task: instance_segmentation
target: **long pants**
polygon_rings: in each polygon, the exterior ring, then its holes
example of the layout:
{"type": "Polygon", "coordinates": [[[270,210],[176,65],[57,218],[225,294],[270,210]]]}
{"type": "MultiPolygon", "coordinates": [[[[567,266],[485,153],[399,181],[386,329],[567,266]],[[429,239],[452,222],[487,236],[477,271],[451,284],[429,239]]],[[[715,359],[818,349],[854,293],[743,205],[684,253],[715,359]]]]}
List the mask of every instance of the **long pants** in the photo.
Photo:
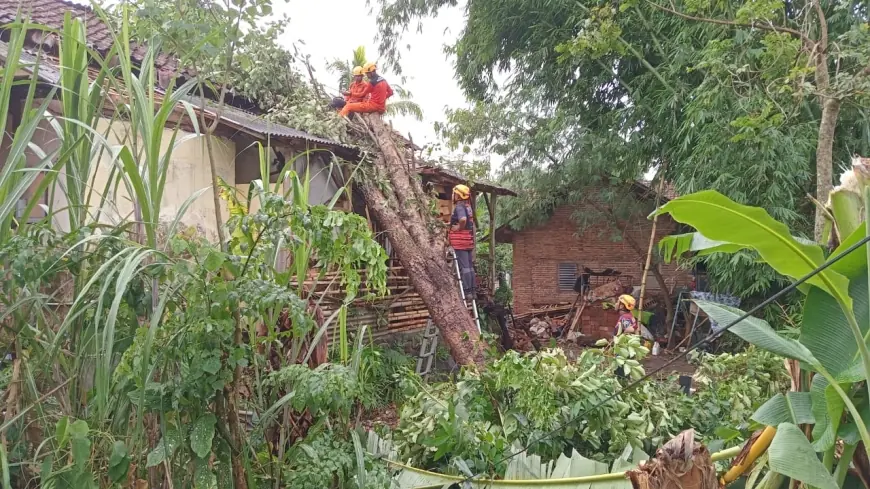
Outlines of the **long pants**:
{"type": "Polygon", "coordinates": [[[386,110],[384,106],[367,101],[362,102],[348,103],[340,111],[339,115],[346,116],[351,112],[362,113],[382,113],[386,110]]]}
{"type": "Polygon", "coordinates": [[[473,250],[455,250],[456,255],[459,266],[461,281],[466,297],[468,297],[474,292],[475,284],[475,274],[473,262],[473,250]]]}

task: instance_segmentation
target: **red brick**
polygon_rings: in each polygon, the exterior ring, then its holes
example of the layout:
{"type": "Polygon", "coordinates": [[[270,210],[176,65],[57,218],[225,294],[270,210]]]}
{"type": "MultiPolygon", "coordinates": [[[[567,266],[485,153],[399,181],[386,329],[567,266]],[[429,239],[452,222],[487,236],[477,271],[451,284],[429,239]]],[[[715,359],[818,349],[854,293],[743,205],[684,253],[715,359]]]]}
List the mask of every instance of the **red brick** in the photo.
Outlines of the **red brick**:
{"type": "MultiPolygon", "coordinates": [[[[579,224],[571,217],[577,212],[583,212],[585,207],[575,205],[559,207],[545,224],[513,233],[513,267],[512,282],[515,313],[520,314],[543,305],[573,302],[577,294],[572,290],[559,290],[557,272],[559,263],[576,263],[579,272],[585,267],[598,271],[610,268],[622,272],[623,276],[632,276],[631,280],[623,279],[624,285],[640,285],[645,259],[645,254],[650,238],[652,222],[642,217],[631,223],[628,232],[630,237],[639,244],[644,253],[640,255],[623,239],[613,240],[616,229],[605,223],[586,228],[578,236],[579,224]]],[[[660,265],[670,294],[676,286],[687,286],[692,282],[688,270],[679,270],[674,263],[660,265]]],[[[657,240],[676,231],[678,225],[668,216],[661,216],[657,226],[657,240]]],[[[647,279],[647,289],[651,296],[661,294],[660,285],[651,273],[647,279]]],[[[608,324],[615,324],[615,315],[613,321],[602,319],[608,324]]]]}

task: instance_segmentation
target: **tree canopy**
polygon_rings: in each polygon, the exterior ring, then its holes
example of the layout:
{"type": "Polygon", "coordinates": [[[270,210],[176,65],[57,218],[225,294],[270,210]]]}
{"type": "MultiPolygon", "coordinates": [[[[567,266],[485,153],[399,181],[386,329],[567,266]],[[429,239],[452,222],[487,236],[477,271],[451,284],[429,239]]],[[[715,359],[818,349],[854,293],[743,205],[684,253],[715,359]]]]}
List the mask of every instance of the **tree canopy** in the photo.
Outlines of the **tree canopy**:
{"type": "MultiPolygon", "coordinates": [[[[826,93],[842,103],[833,140],[833,162],[846,163],[850,154],[870,152],[870,123],[866,109],[866,66],[870,66],[866,5],[859,2],[804,3],[728,1],[716,3],[692,0],[664,6],[650,0],[619,2],[513,0],[508,2],[468,0],[464,30],[448,50],[455,58],[456,76],[474,106],[450,111],[439,132],[457,148],[465,146],[504,156],[509,179],[520,188],[528,188],[534,199],[517,199],[517,204],[538,211],[578,197],[571,192],[604,179],[620,182],[632,180],[667,163],[663,176],[682,194],[711,187],[742,203],[760,206],[798,232],[812,237],[814,204],[806,195],[816,195],[815,164],[822,106],[808,39],[819,39],[819,25],[827,26],[832,84],[826,93]]],[[[398,41],[407,25],[458,3],[451,0],[383,0],[379,7],[381,50],[392,64],[402,62],[398,41]]],[[[753,275],[733,286],[746,290],[769,286],[772,276],[763,281],[753,275]]]]}

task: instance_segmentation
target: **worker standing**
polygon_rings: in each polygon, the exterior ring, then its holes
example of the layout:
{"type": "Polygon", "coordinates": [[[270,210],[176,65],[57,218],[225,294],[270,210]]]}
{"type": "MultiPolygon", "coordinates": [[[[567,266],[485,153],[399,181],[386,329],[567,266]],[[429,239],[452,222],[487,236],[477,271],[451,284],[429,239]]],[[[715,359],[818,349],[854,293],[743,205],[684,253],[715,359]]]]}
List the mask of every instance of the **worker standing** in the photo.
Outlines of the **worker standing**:
{"type": "Polygon", "coordinates": [[[464,185],[456,185],[453,189],[453,196],[454,208],[451,216],[448,237],[449,244],[455,252],[459,266],[461,282],[466,298],[473,294],[475,285],[474,258],[475,237],[474,216],[470,198],[470,188],[464,185]]]}
{"type": "Polygon", "coordinates": [[[635,334],[638,330],[638,323],[632,312],[634,310],[636,302],[633,296],[627,294],[619,295],[617,302],[618,306],[618,312],[620,315],[615,328],[614,337],[618,336],[621,334],[635,334]]]}
{"type": "Polygon", "coordinates": [[[348,102],[339,114],[345,117],[354,112],[359,113],[384,113],[386,109],[386,102],[394,93],[387,81],[377,73],[377,66],[373,63],[368,63],[362,68],[368,79],[368,91],[363,95],[368,95],[369,99],[358,102],[348,102]]]}

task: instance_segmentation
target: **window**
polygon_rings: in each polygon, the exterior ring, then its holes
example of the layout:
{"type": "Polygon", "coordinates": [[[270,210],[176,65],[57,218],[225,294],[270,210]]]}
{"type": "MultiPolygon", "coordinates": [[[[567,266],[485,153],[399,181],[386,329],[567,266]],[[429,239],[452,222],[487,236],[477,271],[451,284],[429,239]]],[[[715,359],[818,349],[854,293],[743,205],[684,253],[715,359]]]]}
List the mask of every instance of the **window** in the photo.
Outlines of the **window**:
{"type": "Polygon", "coordinates": [[[566,290],[568,291],[573,290],[577,275],[577,265],[574,263],[558,263],[558,286],[559,290],[566,290]]]}

